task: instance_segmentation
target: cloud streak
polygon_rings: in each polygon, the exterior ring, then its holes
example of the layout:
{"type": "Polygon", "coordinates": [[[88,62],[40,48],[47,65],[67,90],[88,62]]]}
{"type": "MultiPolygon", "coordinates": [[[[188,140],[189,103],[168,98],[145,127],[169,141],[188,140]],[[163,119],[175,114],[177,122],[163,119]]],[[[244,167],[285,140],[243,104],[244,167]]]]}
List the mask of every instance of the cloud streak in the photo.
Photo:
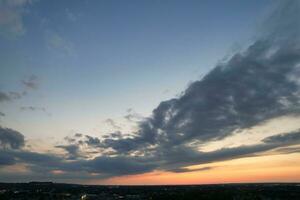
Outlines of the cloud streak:
{"type": "Polygon", "coordinates": [[[39,78],[35,75],[31,75],[31,76],[24,80],[22,80],[22,84],[28,89],[37,89],[39,85],[39,78]]]}
{"type": "MultiPolygon", "coordinates": [[[[0,156],[1,160],[0,165],[4,166],[19,163],[27,163],[34,176],[50,173],[56,169],[65,173],[56,176],[59,178],[68,177],[70,173],[81,173],[96,174],[96,178],[106,178],[116,176],[129,175],[150,172],[154,170],[161,170],[170,171],[176,173],[210,170],[212,167],[207,167],[195,169],[187,169],[186,166],[196,164],[204,164],[220,161],[230,160],[244,157],[257,156],[261,153],[279,148],[288,146],[295,143],[295,140],[290,138],[297,138],[297,142],[299,143],[300,131],[294,132],[268,137],[263,140],[261,144],[246,146],[241,146],[233,148],[225,148],[210,152],[199,152],[195,153],[186,151],[183,153],[181,148],[177,157],[173,156],[169,157],[145,156],[129,156],[121,155],[112,157],[108,156],[99,156],[92,159],[84,159],[78,158],[75,160],[66,159],[59,155],[32,152],[19,148],[24,145],[15,146],[14,148],[4,148],[0,149],[0,156]]],[[[10,129],[5,130],[12,134],[14,131],[10,129]]],[[[295,153],[292,151],[280,152],[283,153],[295,153]]],[[[70,152],[68,148],[60,146],[70,152]]]]}
{"type": "Polygon", "coordinates": [[[45,36],[46,44],[49,50],[53,50],[53,51],[57,52],[57,51],[63,55],[72,56],[74,55],[74,47],[73,43],[72,43],[65,38],[63,37],[59,34],[53,31],[46,31],[45,36]]]}
{"type": "MultiPolygon", "coordinates": [[[[11,102],[15,100],[18,100],[22,98],[27,95],[30,90],[37,89],[39,86],[39,80],[37,76],[36,75],[32,75],[27,78],[21,81],[22,85],[26,87],[21,91],[10,91],[8,92],[0,91],[0,103],[7,102],[11,102]]],[[[34,110],[36,108],[32,107],[28,109],[34,110]]],[[[20,108],[22,109],[20,110],[25,110],[25,106],[24,109],[20,108]]]]}

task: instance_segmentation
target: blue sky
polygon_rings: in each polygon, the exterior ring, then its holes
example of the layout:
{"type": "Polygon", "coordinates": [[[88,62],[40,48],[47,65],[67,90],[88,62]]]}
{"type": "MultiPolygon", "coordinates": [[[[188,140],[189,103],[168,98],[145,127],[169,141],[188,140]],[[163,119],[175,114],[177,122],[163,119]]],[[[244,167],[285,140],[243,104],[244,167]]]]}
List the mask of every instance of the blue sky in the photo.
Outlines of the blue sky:
{"type": "Polygon", "coordinates": [[[2,119],[2,123],[28,132],[29,138],[33,131],[36,138],[44,131],[34,125],[42,123],[43,127],[60,126],[62,130],[51,130],[45,135],[52,135],[51,131],[59,131],[59,134],[67,134],[62,131],[89,131],[96,126],[101,126],[102,121],[108,118],[119,118],[126,114],[126,110],[130,108],[147,117],[159,102],[177,96],[193,80],[200,78],[222,59],[251,41],[254,32],[257,28],[257,19],[262,16],[269,6],[269,1],[250,1],[246,2],[234,1],[190,1],[186,3],[179,1],[85,1],[33,1],[9,8],[18,17],[5,27],[3,26],[0,40],[1,74],[0,84],[3,91],[21,91],[20,81],[34,75],[38,77],[38,88],[25,97],[12,103],[7,103],[1,106],[7,117],[2,119]],[[23,112],[17,108],[23,106],[44,107],[52,116],[48,116],[41,112],[23,112]],[[21,26],[21,29],[8,30],[15,26],[21,26]],[[70,128],[74,123],[78,126],[70,128]]]}

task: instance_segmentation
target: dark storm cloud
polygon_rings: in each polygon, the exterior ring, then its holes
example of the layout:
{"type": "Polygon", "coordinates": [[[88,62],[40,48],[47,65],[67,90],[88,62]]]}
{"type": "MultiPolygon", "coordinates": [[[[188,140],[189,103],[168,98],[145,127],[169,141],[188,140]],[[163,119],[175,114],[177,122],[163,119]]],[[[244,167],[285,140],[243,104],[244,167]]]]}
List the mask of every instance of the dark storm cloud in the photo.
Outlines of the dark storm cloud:
{"type": "Polygon", "coordinates": [[[56,148],[60,148],[65,150],[68,154],[68,159],[72,160],[77,159],[83,156],[81,155],[79,145],[75,144],[71,144],[69,145],[57,145],[56,148]]]}
{"type": "Polygon", "coordinates": [[[265,139],[264,140],[265,143],[280,143],[278,144],[286,143],[290,144],[292,143],[299,144],[300,142],[300,130],[286,134],[281,134],[269,137],[265,139]]]}
{"type": "Polygon", "coordinates": [[[16,161],[14,157],[6,154],[7,153],[2,152],[1,148],[0,151],[0,167],[4,165],[12,165],[16,163],[16,161]]]}
{"type": "MultiPolygon", "coordinates": [[[[162,160],[164,161],[160,166],[161,169],[169,170],[173,171],[180,170],[186,166],[198,164],[203,164],[210,163],[218,161],[223,161],[246,157],[259,156],[259,154],[264,153],[271,150],[276,150],[276,149],[285,147],[286,148],[291,145],[300,144],[300,134],[298,130],[294,132],[287,133],[271,136],[263,139],[261,144],[240,146],[232,148],[224,148],[213,151],[207,152],[195,151],[195,150],[184,147],[171,151],[162,151],[165,152],[159,155],[158,160],[162,160]],[[171,168],[176,166],[178,168],[171,168]]],[[[278,151],[281,153],[293,153],[296,151],[278,151]]]]}
{"type": "Polygon", "coordinates": [[[83,165],[89,172],[106,174],[108,176],[114,176],[123,175],[136,174],[148,172],[153,170],[156,166],[152,163],[148,161],[144,158],[130,157],[116,156],[118,157],[108,157],[102,156],[96,158],[92,160],[86,161],[83,165]]]}
{"type": "MultiPolygon", "coordinates": [[[[98,178],[106,178],[116,176],[136,174],[148,172],[155,170],[163,170],[178,173],[200,171],[209,170],[213,167],[207,167],[196,169],[187,169],[186,166],[198,164],[204,164],[247,157],[258,156],[263,153],[280,148],[286,148],[290,145],[295,144],[295,141],[289,138],[293,138],[298,137],[298,132],[291,132],[265,138],[260,144],[244,146],[240,146],[232,148],[224,148],[209,152],[202,152],[186,146],[177,146],[176,148],[172,148],[168,151],[164,150],[160,152],[155,151],[153,154],[145,154],[141,156],[125,155],[115,155],[112,157],[103,155],[89,160],[83,159],[79,156],[71,162],[69,162],[63,159],[52,157],[55,162],[51,165],[47,165],[47,170],[59,169],[68,172],[84,172],[101,174],[98,178]],[[273,139],[281,137],[279,139],[273,139]]],[[[45,159],[41,159],[35,164],[37,165],[36,169],[42,170],[41,167],[46,167],[43,161],[46,160],[49,155],[45,155],[45,159]]],[[[277,151],[280,153],[293,153],[296,151],[277,151]]],[[[24,158],[23,154],[18,156],[24,158]]],[[[43,158],[43,155],[39,154],[42,158],[43,158]]],[[[33,154],[34,156],[38,156],[38,155],[33,154]]]]}
{"type": "MultiPolygon", "coordinates": [[[[279,148],[282,148],[294,144],[294,141],[289,140],[290,136],[297,133],[291,132],[293,133],[288,133],[279,135],[282,142],[272,140],[274,136],[265,138],[260,144],[230,148],[224,148],[209,152],[196,151],[192,149],[188,150],[186,147],[174,149],[170,151],[165,151],[160,154],[139,156],[125,155],[119,155],[111,157],[109,156],[99,156],[93,159],[89,160],[80,159],[69,162],[55,158],[57,159],[51,158],[55,161],[54,164],[47,166],[53,169],[58,169],[69,172],[75,172],[75,171],[101,174],[102,178],[124,175],[136,174],[150,172],[156,169],[174,172],[178,173],[183,172],[188,172],[208,170],[212,169],[211,167],[207,167],[191,170],[184,167],[196,164],[205,164],[219,161],[223,161],[247,157],[258,156],[262,153],[279,148]]],[[[44,162],[40,162],[37,166],[43,166],[44,162]]],[[[294,153],[292,152],[284,152],[287,153],[294,153]]]]}
{"type": "Polygon", "coordinates": [[[282,47],[271,55],[268,55],[273,48],[271,39],[268,41],[258,41],[251,45],[246,52],[236,55],[227,63],[218,66],[200,81],[195,82],[185,91],[184,95],[179,98],[163,102],[153,111],[152,117],[141,123],[140,130],[135,137],[122,139],[107,139],[103,141],[103,144],[112,148],[119,152],[137,150],[142,146],[154,144],[160,144],[167,145],[172,147],[193,141],[204,142],[211,140],[221,139],[229,135],[235,130],[247,128],[261,123],[269,119],[288,114],[299,112],[299,84],[292,77],[296,75],[299,66],[300,56],[300,52],[296,44],[282,47]]]}
{"type": "Polygon", "coordinates": [[[181,97],[162,102],[153,111],[152,116],[139,122],[139,130],[128,137],[119,134],[117,138],[112,134],[102,138],[86,136],[87,140],[83,143],[93,147],[113,150],[114,159],[125,157],[129,160],[133,155],[151,160],[155,168],[166,170],[181,171],[187,165],[208,163],[255,155],[264,152],[286,145],[299,144],[297,133],[293,133],[267,138],[260,144],[249,146],[242,146],[234,148],[225,148],[210,152],[199,152],[194,144],[204,144],[210,141],[219,140],[231,135],[233,132],[261,124],[270,119],[291,114],[299,114],[300,104],[300,85],[299,81],[300,73],[299,17],[300,3],[295,1],[286,1],[277,8],[271,18],[280,19],[279,23],[271,21],[278,26],[273,26],[270,21],[270,32],[263,32],[262,36],[254,42],[244,51],[236,54],[226,62],[218,65],[201,80],[193,82],[183,93],[181,97]]]}
{"type": "Polygon", "coordinates": [[[193,82],[183,93],[181,97],[162,102],[154,109],[151,117],[140,123],[138,132],[132,137],[114,139],[110,138],[101,140],[104,147],[110,147],[120,154],[136,151],[143,151],[151,146],[156,145],[158,151],[170,150],[187,145],[192,142],[203,143],[224,138],[230,135],[235,131],[251,127],[262,123],[270,119],[289,114],[299,114],[300,104],[300,85],[299,81],[300,73],[299,18],[294,18],[299,15],[300,3],[296,1],[286,1],[273,13],[272,18],[281,18],[276,27],[270,27],[270,33],[266,33],[244,51],[236,54],[226,62],[218,65],[201,80],[193,82]],[[281,30],[284,26],[287,29],[281,30]]]}
{"type": "Polygon", "coordinates": [[[62,159],[58,157],[50,154],[47,154],[32,152],[23,149],[24,145],[25,147],[25,142],[24,135],[17,131],[9,128],[6,128],[0,127],[0,165],[9,165],[17,163],[27,163],[33,165],[37,164],[40,165],[47,166],[52,165],[56,166],[61,160],[62,159]]]}
{"type": "Polygon", "coordinates": [[[23,147],[25,143],[24,138],[24,136],[20,133],[19,132],[8,128],[4,128],[0,126],[0,149],[19,149],[23,147]]]}
{"type": "MultiPolygon", "coordinates": [[[[107,156],[101,156],[91,159],[83,159],[82,157],[78,156],[72,160],[66,159],[58,155],[32,152],[20,149],[0,149],[0,156],[1,160],[0,165],[10,165],[18,163],[27,163],[32,174],[31,176],[40,176],[40,178],[46,178],[48,173],[54,170],[60,170],[67,174],[63,175],[57,175],[58,178],[73,179],[69,174],[80,173],[88,173],[98,174],[96,178],[106,178],[116,176],[137,174],[149,172],[155,170],[163,170],[177,173],[198,171],[209,170],[213,168],[207,167],[196,169],[187,169],[186,166],[197,164],[205,164],[220,161],[232,160],[233,159],[254,156],[259,156],[259,154],[274,149],[287,147],[287,146],[295,143],[290,138],[299,133],[293,132],[265,138],[261,144],[246,146],[241,146],[233,148],[225,148],[209,152],[201,152],[186,148],[181,148],[173,149],[169,152],[165,151],[161,154],[138,156],[127,155],[107,156]],[[280,139],[273,139],[280,136],[280,139]]],[[[293,153],[296,151],[287,151],[282,153],[293,153]]],[[[70,150],[66,146],[62,146],[62,148],[70,150]]]]}
{"type": "Polygon", "coordinates": [[[7,154],[12,156],[18,159],[18,162],[28,163],[29,164],[41,166],[46,167],[55,167],[59,166],[62,161],[62,158],[59,157],[51,154],[41,153],[32,152],[23,150],[24,151],[21,150],[17,151],[7,151],[7,154]]]}
{"type": "MultiPolygon", "coordinates": [[[[116,139],[111,136],[108,138],[106,138],[97,145],[98,147],[107,148],[111,148],[115,150],[118,154],[126,154],[131,151],[132,151],[134,147],[139,150],[143,147],[141,145],[145,144],[145,140],[144,142],[143,138],[138,137],[130,138],[118,138],[116,139]]],[[[98,137],[97,140],[99,140],[98,137]]]]}
{"type": "Polygon", "coordinates": [[[80,133],[76,133],[74,136],[79,138],[83,136],[84,135],[80,133]]]}
{"type": "Polygon", "coordinates": [[[90,136],[88,135],[86,135],[86,138],[85,143],[88,145],[96,147],[100,145],[101,144],[99,138],[90,136]]]}

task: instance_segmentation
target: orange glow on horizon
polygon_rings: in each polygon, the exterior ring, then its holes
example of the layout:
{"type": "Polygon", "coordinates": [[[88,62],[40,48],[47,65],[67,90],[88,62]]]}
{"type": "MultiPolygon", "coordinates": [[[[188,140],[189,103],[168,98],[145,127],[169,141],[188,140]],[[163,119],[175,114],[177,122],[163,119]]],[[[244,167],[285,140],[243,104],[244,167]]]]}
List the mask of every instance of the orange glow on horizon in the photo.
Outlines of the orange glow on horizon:
{"type": "Polygon", "coordinates": [[[181,173],[177,173],[157,171],[144,174],[116,177],[105,180],[93,180],[87,184],[130,185],[170,185],[174,184],[178,185],[183,184],[216,184],[221,183],[266,182],[300,182],[300,157],[298,152],[293,154],[285,155],[270,155],[258,157],[253,157],[237,159],[229,161],[218,162],[209,164],[188,167],[191,168],[212,167],[212,169],[203,171],[197,171],[181,173]]]}

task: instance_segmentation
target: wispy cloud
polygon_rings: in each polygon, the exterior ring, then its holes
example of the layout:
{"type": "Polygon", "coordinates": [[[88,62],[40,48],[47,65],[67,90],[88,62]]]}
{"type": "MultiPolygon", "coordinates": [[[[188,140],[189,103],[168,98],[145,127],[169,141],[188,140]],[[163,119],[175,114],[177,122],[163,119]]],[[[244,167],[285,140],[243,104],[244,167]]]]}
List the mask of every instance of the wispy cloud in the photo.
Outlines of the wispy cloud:
{"type": "Polygon", "coordinates": [[[33,89],[37,89],[40,83],[38,78],[36,75],[32,75],[27,78],[21,81],[22,85],[25,86],[23,90],[19,91],[10,91],[8,92],[0,91],[0,103],[3,102],[11,102],[11,101],[20,99],[27,95],[29,91],[33,89]]]}
{"type": "Polygon", "coordinates": [[[31,76],[24,80],[22,80],[22,83],[26,88],[31,89],[37,89],[39,85],[39,78],[35,75],[31,75],[31,76]]]}
{"type": "Polygon", "coordinates": [[[0,3],[0,34],[5,37],[12,38],[23,35],[24,34],[26,30],[23,21],[23,17],[26,13],[26,7],[30,5],[34,1],[30,0],[1,0],[0,3]]]}
{"type": "Polygon", "coordinates": [[[127,114],[123,117],[126,119],[131,122],[137,122],[143,120],[144,118],[142,115],[136,112],[131,108],[127,109],[127,114]]]}
{"type": "Polygon", "coordinates": [[[117,124],[113,119],[109,118],[105,120],[104,123],[105,123],[111,127],[112,129],[117,130],[121,129],[122,128],[118,125],[117,124]]]}
{"type": "Polygon", "coordinates": [[[26,92],[1,92],[0,90],[0,102],[10,102],[8,101],[16,100],[22,98],[25,94],[26,96],[26,92]]]}
{"type": "Polygon", "coordinates": [[[37,111],[42,112],[48,115],[49,116],[51,116],[51,112],[50,114],[45,107],[33,106],[21,106],[20,109],[22,111],[28,111],[35,112],[37,111]]]}
{"type": "Polygon", "coordinates": [[[45,37],[46,41],[46,44],[49,49],[52,50],[58,51],[58,53],[60,53],[64,55],[70,56],[74,55],[74,47],[73,43],[72,43],[65,38],[59,34],[53,31],[46,31],[45,37]]]}
{"type": "Polygon", "coordinates": [[[75,22],[77,20],[78,16],[71,11],[71,10],[67,8],[65,11],[65,12],[67,19],[73,22],[75,22]]]}
{"type": "Polygon", "coordinates": [[[11,99],[10,95],[4,92],[1,92],[0,90],[0,102],[10,101],[11,99]]]}

